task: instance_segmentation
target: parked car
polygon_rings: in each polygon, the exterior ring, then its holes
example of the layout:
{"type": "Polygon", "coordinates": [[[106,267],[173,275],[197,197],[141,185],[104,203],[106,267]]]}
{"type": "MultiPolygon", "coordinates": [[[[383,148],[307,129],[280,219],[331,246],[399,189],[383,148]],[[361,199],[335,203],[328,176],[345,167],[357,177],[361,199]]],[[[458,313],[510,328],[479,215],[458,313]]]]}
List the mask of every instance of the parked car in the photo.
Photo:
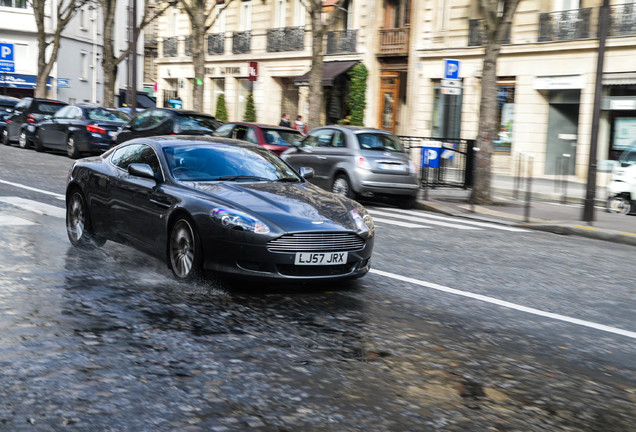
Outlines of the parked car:
{"type": "Polygon", "coordinates": [[[414,207],[419,187],[416,168],[396,136],[389,132],[377,129],[349,126],[326,126],[314,129],[297,145],[282,154],[282,158],[295,168],[304,166],[313,168],[315,174],[311,181],[326,189],[351,198],[383,196],[389,197],[403,207],[414,207]]]}
{"type": "Polygon", "coordinates": [[[231,122],[223,124],[212,135],[237,139],[258,144],[270,150],[279,155],[290,148],[294,143],[302,139],[303,134],[297,130],[285,127],[241,122],[231,122]]]}
{"type": "Polygon", "coordinates": [[[9,145],[13,142],[17,142],[21,148],[25,148],[30,147],[34,130],[34,124],[42,120],[47,116],[51,116],[68,104],[60,101],[48,99],[25,97],[15,107],[13,112],[6,120],[6,125],[2,132],[2,140],[5,145],[9,145]]]}
{"type": "Polygon", "coordinates": [[[20,100],[20,99],[8,96],[0,95],[0,136],[2,136],[2,132],[6,124],[6,120],[11,114],[15,106],[20,100]]]}
{"type": "MultiPolygon", "coordinates": [[[[309,183],[273,153],[257,145],[217,137],[164,136],[127,141],[100,156],[76,161],[70,170],[66,192],[66,222],[69,241],[77,247],[95,247],[108,240],[125,243],[165,261],[179,280],[191,279],[202,270],[209,270],[237,277],[276,280],[348,279],[362,276],[369,271],[374,237],[374,223],[365,209],[355,201],[323,190],[309,183]]],[[[300,172],[309,178],[311,171],[303,168],[300,172]]]]}
{"type": "Polygon", "coordinates": [[[208,114],[191,111],[168,108],[152,108],[144,111],[134,117],[115,134],[114,139],[114,144],[119,144],[131,139],[140,137],[164,135],[211,135],[223,122],[208,114]]]}
{"type": "Polygon", "coordinates": [[[623,151],[618,160],[613,170],[609,184],[607,186],[608,197],[607,202],[607,212],[614,214],[628,214],[636,212],[636,143],[623,151]]]}
{"type": "Polygon", "coordinates": [[[43,151],[49,149],[65,150],[69,158],[77,158],[83,153],[101,153],[108,150],[112,143],[112,136],[121,126],[129,121],[130,117],[123,112],[118,110],[99,106],[95,104],[81,103],[73,105],[68,105],[56,112],[51,118],[45,119],[36,124],[33,134],[33,143],[36,151],[43,151]]]}

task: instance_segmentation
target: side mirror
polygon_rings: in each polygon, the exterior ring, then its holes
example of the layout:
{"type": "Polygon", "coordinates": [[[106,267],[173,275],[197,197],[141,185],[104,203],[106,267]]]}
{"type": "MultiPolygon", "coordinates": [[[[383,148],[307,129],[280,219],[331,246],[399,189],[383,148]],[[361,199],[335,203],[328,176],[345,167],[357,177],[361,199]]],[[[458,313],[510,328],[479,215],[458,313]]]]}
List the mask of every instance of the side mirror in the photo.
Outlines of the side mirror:
{"type": "Polygon", "coordinates": [[[128,166],[128,173],[131,175],[148,179],[157,180],[156,176],[151,167],[147,164],[133,163],[128,166]]]}
{"type": "Polygon", "coordinates": [[[301,167],[300,170],[300,174],[303,178],[308,180],[314,176],[314,172],[313,168],[309,167],[301,167]]]}

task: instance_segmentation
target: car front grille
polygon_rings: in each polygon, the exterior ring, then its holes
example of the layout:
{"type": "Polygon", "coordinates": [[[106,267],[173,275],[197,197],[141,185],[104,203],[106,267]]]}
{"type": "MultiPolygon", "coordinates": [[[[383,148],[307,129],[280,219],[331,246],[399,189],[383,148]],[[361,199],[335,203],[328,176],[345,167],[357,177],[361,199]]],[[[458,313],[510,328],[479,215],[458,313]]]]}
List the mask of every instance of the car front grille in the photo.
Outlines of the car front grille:
{"type": "Polygon", "coordinates": [[[269,251],[274,252],[285,252],[289,253],[300,252],[318,252],[341,251],[352,251],[362,249],[365,242],[362,238],[353,233],[297,233],[293,234],[287,234],[270,241],[267,246],[269,251]]]}

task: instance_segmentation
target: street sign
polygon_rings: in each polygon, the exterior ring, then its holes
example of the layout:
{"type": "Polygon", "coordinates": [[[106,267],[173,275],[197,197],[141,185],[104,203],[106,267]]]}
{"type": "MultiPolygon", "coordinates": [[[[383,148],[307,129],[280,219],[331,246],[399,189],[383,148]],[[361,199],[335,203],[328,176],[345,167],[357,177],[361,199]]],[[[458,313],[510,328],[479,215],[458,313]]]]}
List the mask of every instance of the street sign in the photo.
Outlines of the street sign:
{"type": "Polygon", "coordinates": [[[427,142],[425,147],[422,147],[422,158],[421,165],[422,167],[439,168],[440,164],[440,151],[442,150],[442,146],[440,142],[435,141],[427,142]]]}
{"type": "Polygon", "coordinates": [[[0,61],[0,72],[9,72],[11,73],[15,72],[15,66],[14,62],[10,61],[0,61]]]}
{"type": "Polygon", "coordinates": [[[449,79],[455,80],[459,79],[459,70],[460,62],[459,60],[445,59],[444,70],[444,74],[445,72],[444,78],[449,79]]]}
{"type": "Polygon", "coordinates": [[[14,45],[9,43],[0,43],[0,61],[8,61],[13,62],[14,60],[14,45]]]}
{"type": "Polygon", "coordinates": [[[447,95],[460,95],[461,93],[461,89],[459,88],[446,87],[442,87],[441,89],[441,93],[447,95]]]}
{"type": "Polygon", "coordinates": [[[249,61],[248,72],[248,80],[251,81],[257,81],[258,73],[258,62],[252,61],[250,63],[249,61]]]}
{"type": "Polygon", "coordinates": [[[441,81],[441,85],[444,87],[452,87],[457,88],[461,87],[461,80],[455,79],[442,79],[441,81]]]}
{"type": "Polygon", "coordinates": [[[60,88],[70,88],[70,79],[66,78],[57,78],[57,87],[60,88]]]}

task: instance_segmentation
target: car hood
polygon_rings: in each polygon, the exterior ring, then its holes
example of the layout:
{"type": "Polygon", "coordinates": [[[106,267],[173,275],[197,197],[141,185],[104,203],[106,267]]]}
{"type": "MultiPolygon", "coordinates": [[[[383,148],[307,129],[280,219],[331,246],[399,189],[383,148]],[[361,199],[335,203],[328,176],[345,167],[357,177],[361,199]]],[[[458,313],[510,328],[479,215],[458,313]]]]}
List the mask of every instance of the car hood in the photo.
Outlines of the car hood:
{"type": "Polygon", "coordinates": [[[213,200],[226,203],[228,207],[240,210],[260,218],[269,225],[278,227],[282,231],[290,232],[321,231],[355,231],[356,228],[349,211],[359,207],[357,203],[347,198],[328,192],[309,183],[262,182],[246,183],[233,182],[207,183],[187,182],[186,184],[208,194],[213,200]]]}

